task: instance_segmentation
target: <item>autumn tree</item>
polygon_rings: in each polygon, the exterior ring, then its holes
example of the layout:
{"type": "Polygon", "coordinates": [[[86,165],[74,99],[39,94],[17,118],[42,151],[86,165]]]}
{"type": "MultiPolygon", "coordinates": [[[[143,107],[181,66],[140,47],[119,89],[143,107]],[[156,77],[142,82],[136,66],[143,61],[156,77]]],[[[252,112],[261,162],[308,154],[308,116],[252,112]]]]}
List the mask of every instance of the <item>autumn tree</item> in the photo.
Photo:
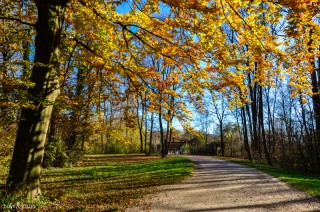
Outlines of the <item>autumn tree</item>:
{"type": "MultiPolygon", "coordinates": [[[[200,104],[208,89],[221,93],[221,98],[227,100],[231,108],[240,107],[245,147],[249,158],[264,159],[270,164],[276,159],[270,154],[275,152],[275,141],[280,134],[284,135],[283,144],[299,145],[301,155],[305,155],[302,149],[316,147],[317,151],[313,154],[314,162],[319,162],[319,122],[318,65],[314,62],[319,60],[319,39],[318,8],[315,1],[300,0],[296,1],[228,0],[212,1],[160,0],[138,1],[110,1],[74,0],[36,1],[2,1],[1,5],[4,9],[0,14],[2,30],[1,47],[1,101],[12,104],[16,85],[22,85],[15,106],[21,113],[11,166],[7,183],[9,190],[14,191],[24,188],[32,200],[40,194],[40,181],[41,167],[53,106],[62,103],[68,105],[69,121],[76,124],[70,134],[65,136],[70,150],[79,142],[84,146],[86,138],[78,135],[86,131],[85,126],[79,126],[81,122],[96,122],[92,126],[92,133],[99,136],[102,149],[107,147],[107,141],[112,134],[119,135],[119,131],[113,130],[114,125],[122,126],[122,120],[127,118],[127,124],[133,123],[140,128],[141,148],[146,150],[147,130],[146,117],[151,114],[157,114],[162,138],[162,156],[167,155],[167,145],[172,136],[174,117],[179,118],[188,129],[190,119],[186,101],[196,105],[200,104]],[[293,117],[293,111],[284,118],[272,114],[269,95],[271,90],[280,84],[289,85],[291,98],[299,97],[301,116],[293,117]],[[316,134],[312,134],[306,118],[309,114],[306,103],[310,96],[313,103],[313,119],[315,123],[316,134]],[[288,30],[278,30],[288,38],[280,40],[278,34],[274,33],[273,26],[287,18],[288,30]],[[281,125],[279,130],[274,126],[277,118],[288,125],[281,125]],[[117,5],[126,5],[127,11],[122,13],[117,11],[117,5]],[[299,132],[294,120],[299,120],[304,130],[299,132]],[[19,77],[13,77],[8,73],[16,73],[17,66],[19,70],[19,77]],[[155,59],[148,66],[144,63],[151,58],[155,59]],[[18,23],[19,27],[11,27],[10,23],[18,23]],[[35,45],[35,53],[30,50],[31,45],[35,45]],[[23,36],[13,36],[16,29],[18,34],[23,36]],[[304,134],[316,135],[316,139],[304,134]],[[289,132],[285,132],[281,127],[286,127],[289,132]],[[12,60],[16,54],[20,59],[12,60]],[[30,63],[29,58],[35,59],[30,63]]],[[[274,102],[284,105],[280,112],[285,113],[285,104],[289,100],[284,98],[274,102]]],[[[226,107],[219,114],[221,127],[226,107]]],[[[6,109],[1,105],[0,112],[7,117],[6,109]]]]}
{"type": "MultiPolygon", "coordinates": [[[[30,81],[35,85],[28,87],[27,95],[31,102],[30,107],[22,109],[13,156],[7,183],[9,190],[14,191],[25,187],[31,200],[40,195],[40,176],[46,138],[53,106],[60,92],[61,40],[65,41],[69,40],[81,46],[92,60],[96,68],[101,66],[100,72],[108,73],[109,76],[115,73],[129,77],[134,81],[146,73],[135,60],[134,54],[146,46],[146,53],[157,53],[170,59],[180,47],[176,45],[171,30],[160,31],[157,23],[165,27],[170,27],[169,23],[147,16],[158,10],[159,4],[152,6],[153,2],[141,4],[142,8],[133,5],[132,11],[124,15],[120,15],[115,12],[115,6],[112,1],[105,4],[92,1],[78,1],[70,2],[66,0],[59,1],[34,1],[36,9],[30,16],[36,19],[35,24],[24,16],[19,16],[19,11],[14,9],[3,15],[2,19],[15,21],[35,27],[36,34],[34,60],[30,81]],[[69,28],[63,29],[64,24],[68,24],[69,28]],[[131,40],[135,40],[133,47],[131,40]],[[121,50],[128,49],[127,53],[121,50]],[[132,28],[140,29],[138,31],[132,28]],[[159,38],[155,40],[151,38],[159,38]]],[[[82,90],[80,77],[78,82],[78,93],[82,90]]],[[[187,55],[183,51],[181,55],[187,55]]]]}

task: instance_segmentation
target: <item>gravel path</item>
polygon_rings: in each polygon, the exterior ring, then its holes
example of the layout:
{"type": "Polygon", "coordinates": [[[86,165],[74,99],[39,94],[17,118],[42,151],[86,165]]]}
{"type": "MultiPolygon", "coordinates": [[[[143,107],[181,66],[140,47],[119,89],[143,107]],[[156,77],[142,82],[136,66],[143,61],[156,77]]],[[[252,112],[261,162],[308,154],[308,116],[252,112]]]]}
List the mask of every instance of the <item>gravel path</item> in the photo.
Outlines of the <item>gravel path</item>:
{"type": "Polygon", "coordinates": [[[161,187],[158,191],[145,197],[139,205],[132,208],[127,208],[127,211],[190,211],[286,211],[290,212],[301,211],[320,211],[320,204],[305,193],[299,191],[291,186],[253,168],[248,167],[204,156],[185,156],[195,162],[195,169],[192,177],[179,184],[166,186],[161,187]]]}

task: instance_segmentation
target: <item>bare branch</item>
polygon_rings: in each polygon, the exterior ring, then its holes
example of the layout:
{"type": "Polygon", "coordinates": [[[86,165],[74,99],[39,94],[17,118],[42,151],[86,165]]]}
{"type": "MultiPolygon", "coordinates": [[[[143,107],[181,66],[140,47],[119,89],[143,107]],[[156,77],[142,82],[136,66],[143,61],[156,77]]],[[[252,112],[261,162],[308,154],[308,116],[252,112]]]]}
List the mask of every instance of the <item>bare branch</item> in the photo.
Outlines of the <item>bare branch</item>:
{"type": "Polygon", "coordinates": [[[85,44],[81,41],[74,37],[73,40],[75,41],[91,53],[102,58],[103,58],[103,57],[99,55],[92,49],[87,45],[85,44]]]}

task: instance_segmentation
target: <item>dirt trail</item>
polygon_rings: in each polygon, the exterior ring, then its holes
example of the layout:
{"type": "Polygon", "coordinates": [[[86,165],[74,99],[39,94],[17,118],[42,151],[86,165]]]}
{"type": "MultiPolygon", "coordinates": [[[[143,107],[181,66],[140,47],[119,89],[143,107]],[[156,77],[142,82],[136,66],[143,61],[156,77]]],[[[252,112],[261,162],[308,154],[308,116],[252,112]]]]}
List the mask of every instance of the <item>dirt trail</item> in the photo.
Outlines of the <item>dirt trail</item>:
{"type": "Polygon", "coordinates": [[[174,185],[164,186],[154,193],[145,197],[140,205],[127,209],[127,211],[191,211],[271,211],[286,211],[290,212],[301,211],[320,211],[320,204],[315,200],[306,194],[275,178],[252,168],[204,156],[185,156],[195,162],[195,169],[192,177],[179,184],[174,185]]]}

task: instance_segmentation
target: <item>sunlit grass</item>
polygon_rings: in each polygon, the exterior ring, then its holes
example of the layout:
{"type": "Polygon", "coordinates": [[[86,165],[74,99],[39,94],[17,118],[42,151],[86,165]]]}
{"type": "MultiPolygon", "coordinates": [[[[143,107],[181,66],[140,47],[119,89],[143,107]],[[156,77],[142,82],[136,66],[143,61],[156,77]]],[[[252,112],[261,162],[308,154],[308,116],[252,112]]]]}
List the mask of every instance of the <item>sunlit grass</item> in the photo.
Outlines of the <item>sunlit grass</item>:
{"type": "Polygon", "coordinates": [[[248,166],[253,167],[259,170],[276,177],[281,180],[290,184],[296,187],[302,191],[306,192],[312,196],[318,198],[320,198],[320,176],[310,175],[301,172],[295,171],[286,170],[279,168],[257,163],[252,163],[248,161],[234,158],[218,157],[218,158],[232,162],[248,166]]]}
{"type": "Polygon", "coordinates": [[[161,185],[176,183],[186,178],[191,175],[194,166],[190,160],[183,158],[174,158],[160,159],[157,157],[147,157],[139,155],[133,155],[111,156],[101,155],[99,156],[90,157],[78,167],[68,168],[58,168],[46,169],[43,174],[42,185],[45,197],[55,204],[49,204],[45,210],[67,211],[65,210],[80,211],[93,210],[102,211],[116,209],[122,209],[131,204],[139,198],[161,185]],[[90,166],[90,160],[93,164],[97,164],[98,159],[100,166],[90,166]]]}

